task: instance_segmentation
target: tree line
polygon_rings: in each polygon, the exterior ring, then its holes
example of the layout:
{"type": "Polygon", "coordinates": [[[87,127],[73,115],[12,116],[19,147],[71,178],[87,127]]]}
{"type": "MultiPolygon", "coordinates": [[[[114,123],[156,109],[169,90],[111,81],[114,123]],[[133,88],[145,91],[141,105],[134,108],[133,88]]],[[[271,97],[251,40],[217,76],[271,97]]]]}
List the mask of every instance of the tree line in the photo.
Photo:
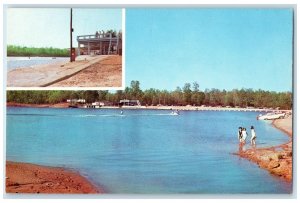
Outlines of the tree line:
{"type": "Polygon", "coordinates": [[[245,89],[234,89],[230,91],[215,89],[207,89],[204,91],[200,91],[198,82],[190,83],[185,83],[182,87],[178,87],[172,91],[155,89],[153,88],[141,90],[139,81],[131,81],[130,86],[125,88],[125,90],[118,90],[114,92],[106,91],[64,91],[58,90],[44,91],[7,91],[7,102],[12,102],[32,104],[52,104],[62,102],[66,102],[67,99],[84,99],[89,103],[97,101],[101,101],[109,103],[111,105],[118,105],[121,99],[139,100],[142,105],[149,106],[153,105],[184,106],[188,105],[195,106],[199,106],[203,105],[208,106],[219,106],[242,107],[269,108],[292,109],[292,92],[278,92],[261,90],[245,89]]]}
{"type": "Polygon", "coordinates": [[[69,50],[67,49],[63,49],[48,47],[37,48],[33,47],[25,47],[27,46],[22,47],[20,46],[8,45],[7,48],[7,56],[22,56],[31,57],[35,56],[46,57],[68,57],[69,55],[69,50]]]}

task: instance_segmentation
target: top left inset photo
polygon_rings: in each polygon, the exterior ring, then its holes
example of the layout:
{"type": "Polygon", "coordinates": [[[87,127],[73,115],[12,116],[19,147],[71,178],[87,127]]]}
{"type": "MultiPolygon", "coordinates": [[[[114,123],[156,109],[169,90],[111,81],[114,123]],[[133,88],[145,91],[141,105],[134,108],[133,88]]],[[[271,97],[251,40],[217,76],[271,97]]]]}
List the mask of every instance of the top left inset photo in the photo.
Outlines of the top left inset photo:
{"type": "Polygon", "coordinates": [[[5,64],[7,75],[6,85],[8,89],[73,89],[83,88],[96,89],[124,89],[124,48],[123,50],[125,28],[124,9],[90,8],[15,8],[9,7],[5,9],[6,14],[4,19],[6,25],[5,40],[7,51],[7,56],[4,64],[5,64]]]}

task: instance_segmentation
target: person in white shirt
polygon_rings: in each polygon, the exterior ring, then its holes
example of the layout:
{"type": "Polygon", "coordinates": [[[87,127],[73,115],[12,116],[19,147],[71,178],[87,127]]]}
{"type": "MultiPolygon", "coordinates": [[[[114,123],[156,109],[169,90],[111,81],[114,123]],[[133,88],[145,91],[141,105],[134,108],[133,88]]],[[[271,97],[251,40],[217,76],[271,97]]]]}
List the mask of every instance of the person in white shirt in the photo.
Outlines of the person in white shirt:
{"type": "Polygon", "coordinates": [[[251,126],[251,145],[256,145],[256,141],[255,143],[256,137],[256,133],[253,126],[251,126]]]}
{"type": "Polygon", "coordinates": [[[245,127],[244,129],[243,127],[242,132],[242,140],[245,144],[247,136],[248,135],[245,127]]]}

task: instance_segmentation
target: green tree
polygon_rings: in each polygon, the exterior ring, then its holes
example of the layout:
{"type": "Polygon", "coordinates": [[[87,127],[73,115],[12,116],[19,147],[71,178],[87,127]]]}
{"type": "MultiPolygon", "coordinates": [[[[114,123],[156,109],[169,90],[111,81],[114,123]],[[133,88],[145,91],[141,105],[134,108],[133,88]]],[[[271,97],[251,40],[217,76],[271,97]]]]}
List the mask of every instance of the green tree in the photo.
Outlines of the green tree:
{"type": "Polygon", "coordinates": [[[184,98],[185,105],[191,104],[191,99],[192,95],[191,84],[189,83],[185,83],[183,88],[184,98]]]}
{"type": "Polygon", "coordinates": [[[132,99],[139,99],[141,98],[143,93],[140,88],[140,82],[138,81],[133,80],[132,82],[131,80],[131,86],[130,91],[132,99]]]}

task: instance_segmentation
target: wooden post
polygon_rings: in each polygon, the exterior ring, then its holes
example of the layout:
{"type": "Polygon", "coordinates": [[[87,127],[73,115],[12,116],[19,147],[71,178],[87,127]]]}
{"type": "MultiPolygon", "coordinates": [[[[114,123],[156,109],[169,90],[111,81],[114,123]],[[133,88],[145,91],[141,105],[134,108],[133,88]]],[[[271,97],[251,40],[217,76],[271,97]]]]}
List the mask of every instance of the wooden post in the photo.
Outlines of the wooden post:
{"type": "Polygon", "coordinates": [[[72,25],[72,9],[71,7],[70,16],[70,62],[72,62],[72,34],[73,30],[72,25]]]}
{"type": "Polygon", "coordinates": [[[80,43],[78,41],[78,56],[80,56],[80,43]]]}

